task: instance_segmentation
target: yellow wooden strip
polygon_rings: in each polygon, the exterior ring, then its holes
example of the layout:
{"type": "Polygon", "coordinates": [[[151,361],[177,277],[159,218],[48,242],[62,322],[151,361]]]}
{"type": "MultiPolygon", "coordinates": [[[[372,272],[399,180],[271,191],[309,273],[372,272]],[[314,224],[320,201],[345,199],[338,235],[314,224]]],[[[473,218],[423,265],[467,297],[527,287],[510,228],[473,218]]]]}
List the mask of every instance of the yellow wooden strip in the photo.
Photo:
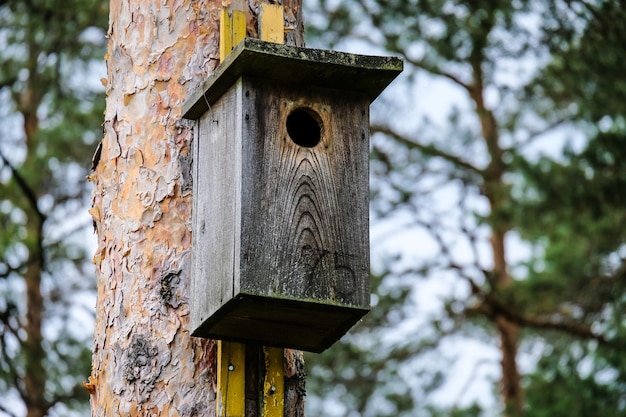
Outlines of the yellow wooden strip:
{"type": "Polygon", "coordinates": [[[263,383],[263,402],[262,417],[283,417],[284,413],[284,355],[283,348],[263,347],[265,363],[265,377],[263,383]]]}
{"type": "Polygon", "coordinates": [[[217,410],[217,417],[245,417],[245,344],[222,341],[218,341],[218,355],[217,390],[219,400],[217,410]]]}
{"type": "Polygon", "coordinates": [[[240,41],[244,39],[246,35],[247,22],[246,21],[246,15],[245,11],[241,10],[232,10],[232,17],[233,21],[232,26],[232,48],[238,45],[240,41]]]}
{"type": "Polygon", "coordinates": [[[246,13],[242,10],[228,10],[227,8],[223,8],[220,12],[220,62],[223,61],[232,50],[246,35],[246,13]]]}
{"type": "Polygon", "coordinates": [[[264,41],[282,44],[284,43],[284,10],[282,5],[265,3],[261,4],[259,31],[260,39],[264,41]]]}
{"type": "Polygon", "coordinates": [[[227,9],[223,8],[220,12],[220,62],[223,61],[228,54],[232,49],[232,32],[231,28],[232,24],[232,20],[227,9]]]}

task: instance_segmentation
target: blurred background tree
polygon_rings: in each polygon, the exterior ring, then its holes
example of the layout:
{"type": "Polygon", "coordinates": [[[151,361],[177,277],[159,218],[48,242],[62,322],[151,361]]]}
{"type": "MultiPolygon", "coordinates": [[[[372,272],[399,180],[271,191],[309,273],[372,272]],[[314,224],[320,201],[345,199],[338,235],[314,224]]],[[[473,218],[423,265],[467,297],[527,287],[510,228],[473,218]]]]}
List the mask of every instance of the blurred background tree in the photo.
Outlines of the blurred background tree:
{"type": "Polygon", "coordinates": [[[92,231],[88,213],[89,193],[85,178],[90,168],[89,161],[101,136],[101,125],[104,106],[103,89],[98,80],[105,72],[103,63],[108,7],[107,2],[94,0],[5,0],[0,2],[0,341],[0,415],[33,417],[71,414],[88,408],[88,393],[80,384],[90,373],[90,345],[94,299],[94,273],[85,236],[92,231]]]}
{"type": "Polygon", "coordinates": [[[353,332],[321,356],[309,355],[309,413],[332,416],[555,416],[626,415],[626,362],[623,358],[626,324],[623,318],[625,300],[626,212],[624,153],[626,142],[626,48],[626,11],[619,1],[529,1],[355,0],[340,2],[322,0],[307,4],[309,45],[399,55],[406,61],[405,73],[386,97],[375,103],[372,125],[372,208],[374,271],[373,310],[353,332]],[[381,255],[384,250],[400,254],[392,258],[381,255]]]}
{"type": "MultiPolygon", "coordinates": [[[[387,97],[377,102],[373,119],[372,206],[374,262],[372,311],[358,328],[322,356],[309,356],[309,414],[331,416],[453,416],[504,415],[561,416],[626,415],[626,383],[624,350],[624,184],[626,177],[621,158],[626,144],[625,16],[620,1],[542,1],[344,0],[305,3],[310,45],[402,56],[407,62],[405,74],[387,97]]],[[[93,308],[93,274],[84,237],[90,222],[85,178],[100,132],[104,100],[95,73],[101,73],[108,2],[94,1],[0,0],[0,294],[0,415],[71,415],[87,408],[87,393],[79,384],[89,373],[91,320],[85,318],[93,308]]]]}

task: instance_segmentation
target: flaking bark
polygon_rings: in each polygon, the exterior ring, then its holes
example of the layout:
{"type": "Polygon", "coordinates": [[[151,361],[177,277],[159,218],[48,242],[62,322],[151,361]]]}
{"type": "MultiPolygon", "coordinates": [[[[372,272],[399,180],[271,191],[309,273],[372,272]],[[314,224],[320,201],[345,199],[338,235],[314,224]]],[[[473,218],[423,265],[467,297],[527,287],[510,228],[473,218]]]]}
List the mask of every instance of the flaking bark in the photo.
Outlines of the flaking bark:
{"type": "MultiPolygon", "coordinates": [[[[92,213],[98,236],[98,247],[93,260],[96,266],[98,293],[92,371],[89,383],[93,416],[208,416],[215,415],[216,400],[216,351],[214,341],[190,337],[188,323],[188,295],[191,247],[190,144],[192,136],[191,125],[181,119],[181,106],[186,97],[217,66],[219,59],[219,11],[223,1],[211,0],[133,0],[111,1],[107,70],[107,102],[100,160],[91,178],[94,184],[92,213]]],[[[287,395],[287,409],[295,416],[303,415],[303,376],[287,395]]],[[[301,369],[302,354],[289,352],[287,369],[301,369]]],[[[297,30],[301,30],[300,1],[290,1],[290,13],[296,16],[297,30]]],[[[250,13],[254,16],[256,2],[250,1],[250,13]]]]}

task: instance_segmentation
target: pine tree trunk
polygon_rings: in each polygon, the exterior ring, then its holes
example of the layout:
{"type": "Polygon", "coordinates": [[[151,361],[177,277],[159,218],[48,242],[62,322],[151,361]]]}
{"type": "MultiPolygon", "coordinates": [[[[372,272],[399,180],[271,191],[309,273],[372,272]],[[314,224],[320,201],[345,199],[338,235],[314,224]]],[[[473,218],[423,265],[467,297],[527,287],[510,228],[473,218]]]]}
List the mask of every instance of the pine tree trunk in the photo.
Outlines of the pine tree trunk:
{"type": "MultiPolygon", "coordinates": [[[[45,387],[48,382],[48,375],[44,366],[45,353],[43,342],[44,301],[41,287],[44,268],[43,231],[45,218],[37,206],[38,195],[35,189],[24,181],[20,188],[29,207],[25,210],[27,214],[28,258],[26,270],[24,274],[26,310],[24,328],[26,337],[22,346],[24,354],[24,373],[20,381],[22,385],[21,394],[26,407],[27,417],[44,417],[50,405],[46,397],[45,387]]],[[[34,137],[39,129],[39,119],[37,115],[37,110],[41,104],[41,94],[37,93],[37,75],[31,75],[18,101],[18,109],[24,120],[24,131],[27,155],[32,157],[37,152],[34,137]]],[[[29,68],[31,74],[36,74],[36,56],[39,51],[37,47],[30,47],[29,51],[32,64],[29,68]]]]}
{"type": "MultiPolygon", "coordinates": [[[[490,159],[489,163],[483,174],[484,184],[483,192],[488,201],[492,215],[491,234],[490,241],[492,252],[493,267],[490,291],[498,294],[506,292],[513,284],[512,279],[508,272],[505,241],[510,227],[498,217],[508,203],[509,196],[504,179],[506,167],[503,158],[504,153],[501,145],[497,122],[493,112],[485,106],[482,65],[482,58],[473,62],[475,85],[470,94],[476,106],[476,113],[480,121],[481,130],[490,159]]],[[[493,322],[499,335],[501,356],[501,394],[505,409],[504,413],[505,417],[511,417],[521,415],[524,401],[523,394],[517,362],[517,356],[519,340],[519,326],[498,312],[489,317],[493,322]]],[[[481,58],[481,53],[476,55],[481,58]]]]}
{"type": "MultiPolygon", "coordinates": [[[[519,326],[502,315],[496,315],[493,319],[500,338],[501,364],[501,393],[505,406],[505,416],[510,417],[521,415],[524,401],[519,372],[517,364],[517,358],[519,339],[519,326]]],[[[495,278],[494,283],[498,291],[506,291],[512,283],[511,278],[507,271],[507,265],[505,255],[505,233],[501,231],[493,231],[491,241],[494,258],[494,272],[495,278]]]]}
{"type": "Polygon", "coordinates": [[[42,230],[43,224],[38,214],[31,211],[28,217],[29,226],[28,231],[29,236],[35,244],[29,247],[29,262],[24,277],[26,289],[26,320],[24,328],[26,336],[23,346],[25,361],[25,371],[22,379],[24,390],[23,398],[27,409],[27,417],[44,417],[50,404],[46,401],[45,388],[48,379],[44,363],[45,354],[43,343],[42,325],[44,310],[44,304],[41,289],[43,258],[41,247],[43,236],[42,230]]]}
{"type": "MultiPolygon", "coordinates": [[[[91,391],[92,416],[214,416],[216,405],[216,350],[214,341],[190,337],[188,323],[188,300],[191,247],[191,124],[181,119],[181,104],[219,63],[219,10],[222,6],[222,0],[125,0],[111,2],[108,55],[107,101],[101,155],[91,179],[94,183],[92,215],[96,226],[99,244],[95,257],[98,293],[92,372],[87,388],[91,391]]],[[[303,415],[301,353],[287,351],[287,416],[303,415]]],[[[302,34],[301,1],[290,1],[286,18],[299,15],[299,21],[294,30],[302,34]]],[[[255,18],[257,4],[251,0],[249,25],[255,18]]]]}

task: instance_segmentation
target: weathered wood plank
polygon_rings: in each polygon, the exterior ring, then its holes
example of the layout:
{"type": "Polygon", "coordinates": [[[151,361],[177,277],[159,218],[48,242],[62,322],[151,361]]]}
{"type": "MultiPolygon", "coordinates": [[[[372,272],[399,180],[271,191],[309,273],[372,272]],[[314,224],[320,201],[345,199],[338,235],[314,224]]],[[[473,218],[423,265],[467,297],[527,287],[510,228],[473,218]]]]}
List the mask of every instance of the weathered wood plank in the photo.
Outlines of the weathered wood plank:
{"type": "Polygon", "coordinates": [[[233,277],[238,274],[241,218],[239,214],[241,187],[241,147],[235,139],[241,135],[241,116],[235,109],[241,106],[241,88],[234,87],[202,117],[198,124],[194,160],[196,176],[193,183],[194,225],[191,300],[191,309],[199,314],[192,314],[191,321],[192,328],[196,328],[210,315],[239,292],[238,282],[233,281],[233,277]]]}
{"type": "Polygon", "coordinates": [[[289,347],[314,352],[321,352],[345,334],[368,310],[367,308],[346,307],[315,302],[284,299],[273,299],[265,297],[239,294],[195,330],[194,334],[199,336],[244,342],[253,341],[270,346],[289,347]]]}
{"type": "Polygon", "coordinates": [[[309,300],[323,300],[339,304],[365,307],[369,306],[369,240],[368,155],[369,149],[368,102],[366,98],[353,97],[341,91],[299,89],[248,77],[244,87],[245,91],[255,91],[253,123],[244,124],[242,234],[253,237],[242,243],[242,291],[246,293],[309,300]],[[313,148],[299,146],[292,141],[286,127],[286,120],[290,113],[298,108],[307,108],[319,115],[321,122],[321,142],[313,148]]]}
{"type": "Polygon", "coordinates": [[[246,346],[240,343],[222,341],[218,341],[218,354],[217,361],[218,365],[217,386],[217,391],[219,395],[217,411],[217,417],[245,417],[245,378],[246,374],[245,361],[246,346]]]}
{"type": "Polygon", "coordinates": [[[236,45],[244,39],[246,35],[246,15],[244,10],[222,8],[220,12],[220,62],[223,62],[225,58],[229,55],[236,45]]]}
{"type": "Polygon", "coordinates": [[[364,94],[371,103],[402,70],[403,63],[399,58],[350,54],[342,52],[290,46],[261,41],[257,39],[245,38],[232,51],[215,70],[183,104],[183,118],[198,119],[208,108],[214,102],[242,75],[249,75],[281,82],[287,85],[297,84],[333,88],[345,91],[351,91],[364,94]]]}
{"type": "Polygon", "coordinates": [[[284,10],[283,6],[278,4],[262,3],[261,6],[261,10],[259,14],[259,38],[263,41],[284,44],[284,10]]]}
{"type": "Polygon", "coordinates": [[[261,417],[283,417],[284,413],[284,353],[283,349],[270,347],[263,347],[265,375],[263,385],[263,405],[261,417]]]}

